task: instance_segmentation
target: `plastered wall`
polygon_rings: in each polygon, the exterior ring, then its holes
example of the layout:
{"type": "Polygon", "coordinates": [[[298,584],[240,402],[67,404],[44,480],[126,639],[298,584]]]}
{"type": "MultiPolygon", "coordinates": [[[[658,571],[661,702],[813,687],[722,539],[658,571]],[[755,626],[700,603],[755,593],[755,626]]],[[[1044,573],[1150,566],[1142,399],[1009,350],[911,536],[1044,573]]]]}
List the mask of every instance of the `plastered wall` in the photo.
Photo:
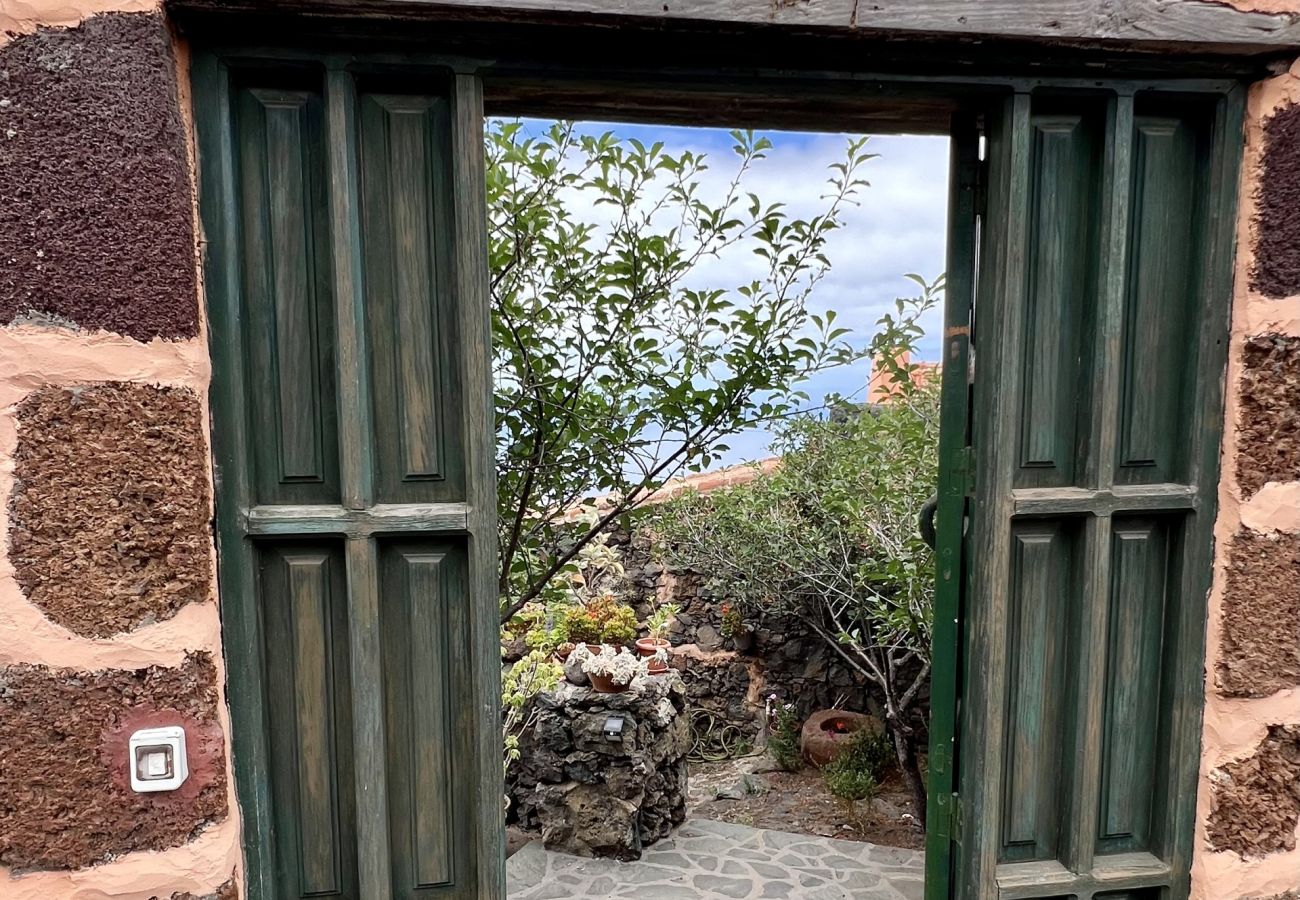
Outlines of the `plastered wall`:
{"type": "MultiPolygon", "coordinates": [[[[233,900],[240,886],[239,815],[233,792],[212,543],[207,401],[209,373],[196,254],[193,175],[184,48],[173,40],[153,0],[0,0],[0,561],[0,898],[19,900],[233,900]],[[174,722],[190,730],[196,778],[179,794],[141,799],[123,787],[125,736],[136,727],[174,722]]],[[[1289,897],[1300,890],[1300,793],[1300,331],[1300,105],[1300,67],[1253,88],[1244,168],[1214,586],[1210,600],[1204,739],[1193,885],[1198,900],[1289,897]]]]}
{"type": "Polygon", "coordinates": [[[1300,568],[1300,63],[1288,72],[1254,86],[1250,93],[1241,191],[1219,517],[1216,526],[1216,569],[1210,600],[1207,649],[1207,689],[1192,896],[1201,900],[1296,897],[1300,891],[1300,568]]]}
{"type": "Polygon", "coordinates": [[[154,4],[145,0],[0,0],[0,548],[0,898],[30,900],[236,900],[240,883],[239,819],[231,772],[212,533],[212,487],[207,417],[208,357],[202,322],[185,56],[154,4]],[[187,728],[191,777],[175,794],[136,794],[129,789],[126,739],[137,728],[174,724],[187,728]]]}

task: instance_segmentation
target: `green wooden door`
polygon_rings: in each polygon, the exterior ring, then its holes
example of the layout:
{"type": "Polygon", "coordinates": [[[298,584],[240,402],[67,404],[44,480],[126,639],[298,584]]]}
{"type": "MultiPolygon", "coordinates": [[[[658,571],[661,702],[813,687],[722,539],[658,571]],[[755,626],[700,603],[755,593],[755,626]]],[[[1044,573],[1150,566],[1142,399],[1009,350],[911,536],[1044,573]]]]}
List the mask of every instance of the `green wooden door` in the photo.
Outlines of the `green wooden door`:
{"type": "MultiPolygon", "coordinates": [[[[968,579],[962,605],[946,612],[961,623],[955,686],[936,683],[936,697],[959,696],[956,797],[931,797],[932,814],[947,802],[957,813],[931,820],[931,847],[954,852],[951,880],[932,868],[928,896],[983,900],[1165,900],[1188,896],[1203,687],[1203,649],[1231,279],[1232,221],[1241,115],[1240,92],[1201,93],[1155,84],[1111,90],[1027,90],[1007,95],[984,112],[984,193],[973,326],[973,478],[965,532],[968,579]]],[[[951,519],[940,558],[941,600],[946,568],[943,553],[962,550],[962,531],[951,519]]]]}
{"type": "Polygon", "coordinates": [[[206,240],[223,619],[250,896],[253,900],[499,898],[503,892],[494,509],[481,88],[476,76],[421,61],[296,54],[291,58],[212,53],[196,60],[203,218],[206,240]]]}

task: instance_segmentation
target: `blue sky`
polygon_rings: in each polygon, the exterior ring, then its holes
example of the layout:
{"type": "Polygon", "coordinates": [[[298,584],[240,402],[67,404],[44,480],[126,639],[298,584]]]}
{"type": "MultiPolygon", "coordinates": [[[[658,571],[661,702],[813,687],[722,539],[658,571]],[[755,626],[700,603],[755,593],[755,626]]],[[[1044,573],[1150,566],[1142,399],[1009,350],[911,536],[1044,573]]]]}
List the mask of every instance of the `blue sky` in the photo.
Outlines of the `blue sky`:
{"type": "MultiPolygon", "coordinates": [[[[892,310],[895,297],[915,295],[917,287],[904,276],[911,272],[932,280],[944,269],[948,148],[947,138],[914,136],[873,136],[867,148],[879,156],[866,163],[862,174],[871,183],[859,196],[860,205],[844,212],[845,227],[833,234],[826,249],[833,266],[811,299],[815,311],[835,309],[838,323],[851,329],[855,345],[867,344],[882,313],[892,310]]],[[[763,131],[775,146],[748,174],[745,185],[769,203],[780,199],[794,216],[808,216],[822,210],[829,165],[843,158],[846,135],[763,131]]],[[[644,125],[589,123],[582,128],[594,132],[608,131],[649,144],[661,140],[672,153],[688,149],[710,155],[717,165],[700,179],[703,193],[722,192],[732,171],[732,140],[727,130],[644,125]]],[[[735,286],[755,278],[764,263],[746,250],[705,262],[695,274],[701,285],[735,286]]],[[[870,366],[864,361],[854,366],[826,372],[803,386],[816,403],[827,393],[863,396],[870,366]]],[[[725,464],[768,456],[769,431],[756,430],[730,439],[725,464]]],[[[937,359],[941,310],[930,315],[920,355],[925,360],[937,359]]]]}

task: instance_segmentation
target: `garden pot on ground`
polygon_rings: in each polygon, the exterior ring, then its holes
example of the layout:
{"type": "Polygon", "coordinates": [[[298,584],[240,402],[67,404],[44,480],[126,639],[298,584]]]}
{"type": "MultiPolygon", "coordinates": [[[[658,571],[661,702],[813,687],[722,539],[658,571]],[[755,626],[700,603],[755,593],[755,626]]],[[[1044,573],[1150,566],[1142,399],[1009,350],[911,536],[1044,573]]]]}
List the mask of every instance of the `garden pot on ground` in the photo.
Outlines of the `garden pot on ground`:
{"type": "Polygon", "coordinates": [[[814,767],[824,767],[841,754],[849,745],[855,736],[863,731],[881,733],[884,727],[873,716],[840,710],[822,710],[813,713],[802,726],[800,746],[803,758],[814,767]]]}
{"type": "Polygon", "coordinates": [[[626,692],[631,684],[618,684],[614,682],[611,676],[591,673],[587,674],[592,688],[597,692],[602,693],[619,693],[626,692]]]}
{"type": "Polygon", "coordinates": [[[667,671],[667,660],[657,660],[653,658],[660,649],[664,650],[666,655],[670,647],[670,642],[664,639],[650,638],[637,638],[636,648],[640,656],[649,660],[648,669],[649,674],[661,674],[667,671]]]}

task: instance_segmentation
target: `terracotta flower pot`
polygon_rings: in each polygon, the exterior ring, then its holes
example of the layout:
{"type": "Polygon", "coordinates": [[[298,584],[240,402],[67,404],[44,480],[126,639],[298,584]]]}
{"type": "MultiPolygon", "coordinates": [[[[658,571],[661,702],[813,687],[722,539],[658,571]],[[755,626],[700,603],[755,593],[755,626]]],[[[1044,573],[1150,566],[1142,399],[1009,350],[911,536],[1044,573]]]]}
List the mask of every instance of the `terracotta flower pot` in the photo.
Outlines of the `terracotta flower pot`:
{"type": "Polygon", "coordinates": [[[667,653],[671,643],[665,639],[651,638],[637,638],[636,648],[640,657],[649,659],[648,668],[649,674],[661,674],[667,671],[668,666],[666,660],[658,660],[652,659],[661,648],[667,653]]]}
{"type": "Polygon", "coordinates": [[[603,693],[619,693],[626,692],[630,685],[628,684],[618,684],[614,682],[611,676],[587,673],[592,687],[596,692],[603,693]]]}

